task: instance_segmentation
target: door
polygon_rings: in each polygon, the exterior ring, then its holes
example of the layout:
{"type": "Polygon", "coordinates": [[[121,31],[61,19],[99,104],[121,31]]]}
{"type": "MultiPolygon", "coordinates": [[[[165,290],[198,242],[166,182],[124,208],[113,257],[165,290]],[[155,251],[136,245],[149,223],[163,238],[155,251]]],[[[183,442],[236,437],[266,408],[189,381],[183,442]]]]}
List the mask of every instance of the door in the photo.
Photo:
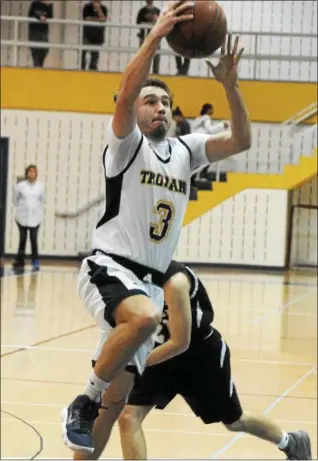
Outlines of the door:
{"type": "Polygon", "coordinates": [[[8,159],[9,139],[1,137],[0,152],[0,278],[3,274],[3,267],[4,261],[3,261],[5,249],[5,235],[6,213],[6,205],[7,187],[8,165],[8,159]]]}

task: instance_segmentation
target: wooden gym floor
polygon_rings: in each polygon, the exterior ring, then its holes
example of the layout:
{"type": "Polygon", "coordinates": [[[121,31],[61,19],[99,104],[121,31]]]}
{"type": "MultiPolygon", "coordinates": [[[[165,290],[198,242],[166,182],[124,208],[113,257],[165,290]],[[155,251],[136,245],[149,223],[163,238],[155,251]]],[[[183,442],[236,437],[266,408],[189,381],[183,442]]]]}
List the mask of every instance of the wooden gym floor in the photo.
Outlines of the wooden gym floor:
{"type": "MultiPolygon", "coordinates": [[[[1,344],[2,348],[1,379],[1,458],[31,458],[42,449],[39,458],[71,458],[71,452],[62,444],[59,411],[82,391],[90,370],[90,359],[100,334],[84,309],[76,293],[77,267],[52,265],[43,267],[40,273],[32,275],[27,270],[25,276],[13,276],[8,265],[5,276],[1,281],[1,344]]],[[[317,280],[314,272],[292,272],[285,275],[237,271],[198,270],[214,303],[216,317],[215,324],[231,347],[233,375],[245,410],[267,414],[288,431],[303,428],[312,436],[313,458],[317,460],[317,280]]],[[[248,436],[229,433],[221,424],[206,426],[194,416],[181,398],[176,398],[165,411],[153,411],[144,424],[148,444],[149,458],[208,459],[284,459],[284,455],[271,445],[248,436]]],[[[109,459],[122,458],[117,426],[103,457],[109,459]]]]}

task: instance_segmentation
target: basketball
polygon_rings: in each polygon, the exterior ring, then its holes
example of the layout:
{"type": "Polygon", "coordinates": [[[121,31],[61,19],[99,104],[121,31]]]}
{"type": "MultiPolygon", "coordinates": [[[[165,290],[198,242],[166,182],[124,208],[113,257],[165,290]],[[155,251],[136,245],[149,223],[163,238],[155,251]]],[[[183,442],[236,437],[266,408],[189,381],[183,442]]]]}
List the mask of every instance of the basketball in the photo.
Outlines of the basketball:
{"type": "MultiPolygon", "coordinates": [[[[205,58],[210,56],[222,45],[227,33],[227,20],[223,9],[215,0],[195,0],[193,10],[194,15],[193,20],[177,23],[173,29],[167,37],[167,41],[172,50],[186,58],[205,58]]],[[[191,9],[183,11],[183,14],[189,14],[191,9]]]]}

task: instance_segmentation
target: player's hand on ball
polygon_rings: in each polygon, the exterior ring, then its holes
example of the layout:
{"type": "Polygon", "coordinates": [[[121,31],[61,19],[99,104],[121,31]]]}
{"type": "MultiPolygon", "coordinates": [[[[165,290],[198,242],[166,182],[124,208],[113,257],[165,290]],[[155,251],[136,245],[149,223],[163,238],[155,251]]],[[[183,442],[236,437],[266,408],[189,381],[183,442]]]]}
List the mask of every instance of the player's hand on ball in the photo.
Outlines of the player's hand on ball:
{"type": "Polygon", "coordinates": [[[186,1],[183,0],[179,1],[174,1],[169,4],[162,12],[159,16],[157,21],[155,25],[151,31],[151,34],[159,38],[163,38],[169,34],[177,23],[193,19],[193,8],[194,4],[193,1],[186,1]]]}
{"type": "Polygon", "coordinates": [[[206,60],[208,66],[211,70],[216,80],[220,82],[226,87],[234,87],[236,84],[238,79],[238,75],[237,71],[238,63],[243,53],[244,49],[245,48],[239,47],[240,38],[238,35],[236,38],[232,49],[232,37],[229,33],[223,44],[221,48],[221,54],[219,62],[215,67],[209,59],[206,60]]]}

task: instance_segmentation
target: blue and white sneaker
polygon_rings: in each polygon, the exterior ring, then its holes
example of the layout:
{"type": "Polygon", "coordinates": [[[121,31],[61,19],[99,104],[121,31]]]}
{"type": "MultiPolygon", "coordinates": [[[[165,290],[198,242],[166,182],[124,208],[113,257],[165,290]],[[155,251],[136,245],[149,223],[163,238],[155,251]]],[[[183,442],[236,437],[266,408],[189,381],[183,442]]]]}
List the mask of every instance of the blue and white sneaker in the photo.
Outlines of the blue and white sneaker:
{"type": "Polygon", "coordinates": [[[62,423],[62,437],[66,446],[72,450],[85,454],[92,454],[94,451],[93,439],[92,435],[94,422],[98,415],[100,404],[91,400],[87,395],[79,395],[69,406],[68,408],[63,409],[61,413],[62,423]]]}
{"type": "Polygon", "coordinates": [[[35,272],[39,271],[40,269],[40,265],[38,260],[34,260],[32,265],[33,265],[32,271],[35,272]]]}

